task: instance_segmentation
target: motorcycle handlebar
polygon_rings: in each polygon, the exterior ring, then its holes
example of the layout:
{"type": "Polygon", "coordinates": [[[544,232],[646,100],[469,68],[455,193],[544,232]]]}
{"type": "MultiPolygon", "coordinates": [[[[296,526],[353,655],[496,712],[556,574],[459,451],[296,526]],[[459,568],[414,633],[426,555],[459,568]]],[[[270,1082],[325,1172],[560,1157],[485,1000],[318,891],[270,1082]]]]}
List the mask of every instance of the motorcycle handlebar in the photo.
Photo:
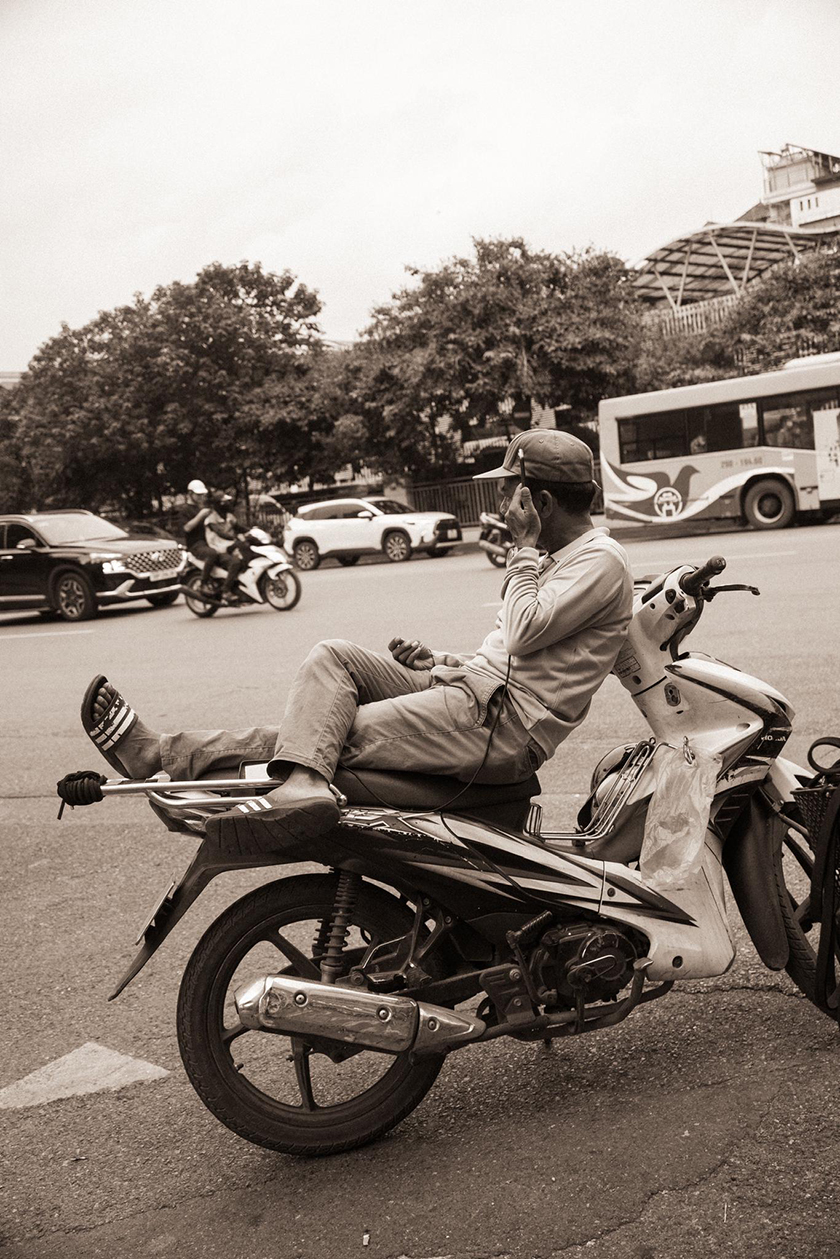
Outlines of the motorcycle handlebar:
{"type": "Polygon", "coordinates": [[[707,581],[724,570],[726,566],[726,560],[721,556],[713,556],[693,572],[683,575],[680,579],[680,586],[684,593],[693,597],[707,581]]]}

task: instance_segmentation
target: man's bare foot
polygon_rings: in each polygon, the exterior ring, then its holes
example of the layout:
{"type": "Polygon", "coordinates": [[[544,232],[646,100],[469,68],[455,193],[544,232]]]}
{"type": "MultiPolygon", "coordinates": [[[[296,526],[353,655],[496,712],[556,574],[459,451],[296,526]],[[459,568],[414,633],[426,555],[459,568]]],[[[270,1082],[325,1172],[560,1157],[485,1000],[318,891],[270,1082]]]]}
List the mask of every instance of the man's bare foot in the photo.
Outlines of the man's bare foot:
{"type": "MultiPolygon", "coordinates": [[[[107,748],[100,747],[100,751],[111,750],[131,778],[141,779],[150,777],[162,769],[160,754],[160,737],[137,717],[127,732],[120,734],[118,725],[107,742],[107,748]]],[[[117,689],[104,679],[93,697],[90,707],[90,716],[95,728],[103,720],[120,697],[117,689]]],[[[102,738],[91,733],[94,742],[99,746],[102,738]]]]}

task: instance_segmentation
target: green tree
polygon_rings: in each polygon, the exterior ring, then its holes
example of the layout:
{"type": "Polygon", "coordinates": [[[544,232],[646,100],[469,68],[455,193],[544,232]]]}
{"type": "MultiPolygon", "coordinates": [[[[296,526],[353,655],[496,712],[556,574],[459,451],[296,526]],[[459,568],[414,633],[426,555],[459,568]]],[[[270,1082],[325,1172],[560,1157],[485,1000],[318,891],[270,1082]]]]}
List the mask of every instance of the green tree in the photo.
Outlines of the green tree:
{"type": "Polygon", "coordinates": [[[635,386],[638,391],[655,390],[777,369],[792,357],[840,350],[840,252],[823,250],[776,267],[748,287],[739,301],[728,311],[723,321],[702,333],[669,334],[655,321],[645,322],[635,374],[635,386]]]}
{"type": "Polygon", "coordinates": [[[15,405],[16,389],[0,389],[0,513],[27,511],[32,504],[32,489],[30,476],[20,449],[15,405]]]}
{"type": "Polygon", "coordinates": [[[301,361],[317,342],[319,299],[288,272],[276,275],[247,262],[228,267],[215,263],[203,269],[193,283],[160,286],[148,300],[138,294],[133,305],[104,313],[80,330],[66,327],[37,353],[16,392],[17,429],[24,458],[30,468],[37,501],[94,506],[117,501],[136,515],[161,507],[164,495],[182,490],[194,475],[218,484],[245,484],[250,471],[263,457],[264,434],[249,424],[244,407],[254,391],[289,380],[289,387],[301,373],[301,361]]]}
{"type": "Polygon", "coordinates": [[[840,251],[821,250],[775,268],[762,280],[749,287],[741,300],[732,309],[723,330],[733,341],[736,354],[746,370],[756,372],[779,368],[786,360],[799,355],[840,350],[840,251]]]}
{"type": "MultiPolygon", "coordinates": [[[[377,414],[391,441],[408,453],[425,427],[429,430],[429,447],[444,415],[465,432],[470,420],[496,414],[499,403],[506,399],[532,400],[549,407],[567,404],[582,412],[593,413],[601,396],[626,390],[632,381],[632,365],[640,338],[640,310],[624,264],[612,255],[589,250],[568,255],[533,251],[521,238],[507,240],[474,240],[474,258],[454,258],[434,271],[410,270],[417,283],[396,293],[390,303],[377,309],[365,338],[370,351],[367,374],[377,414]]],[[[430,452],[421,437],[420,450],[424,456],[430,452]]]]}

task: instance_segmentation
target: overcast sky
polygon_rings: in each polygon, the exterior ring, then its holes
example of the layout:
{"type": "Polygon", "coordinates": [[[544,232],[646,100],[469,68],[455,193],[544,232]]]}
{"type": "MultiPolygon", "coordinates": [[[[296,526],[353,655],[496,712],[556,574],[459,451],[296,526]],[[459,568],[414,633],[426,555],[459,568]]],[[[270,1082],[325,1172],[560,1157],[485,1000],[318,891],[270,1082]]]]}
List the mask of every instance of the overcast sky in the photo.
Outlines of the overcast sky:
{"type": "Polygon", "coordinates": [[[0,313],[0,369],[21,369],[64,320],[74,326],[173,279],[189,280],[208,262],[260,261],[269,270],[289,269],[321,295],[324,335],[350,340],[366,325],[370,311],[405,283],[406,264],[428,268],[471,249],[471,237],[522,235],[534,247],[560,251],[593,244],[633,261],[682,232],[735,217],[760,198],[762,174],[758,151],[792,143],[838,152],[840,148],[840,3],[836,0],[194,0],[0,0],[0,313]]]}

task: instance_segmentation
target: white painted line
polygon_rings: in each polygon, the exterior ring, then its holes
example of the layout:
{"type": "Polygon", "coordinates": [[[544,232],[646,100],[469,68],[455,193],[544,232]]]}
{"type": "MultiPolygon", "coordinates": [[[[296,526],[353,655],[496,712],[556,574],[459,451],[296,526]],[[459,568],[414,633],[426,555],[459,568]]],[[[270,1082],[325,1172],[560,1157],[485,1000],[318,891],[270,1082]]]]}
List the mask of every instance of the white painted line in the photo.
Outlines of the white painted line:
{"type": "Polygon", "coordinates": [[[2,635],[0,635],[0,639],[4,641],[11,638],[36,638],[56,636],[63,636],[85,634],[91,634],[95,631],[91,629],[76,630],[37,632],[2,635]]]}
{"type": "Polygon", "coordinates": [[[141,1081],[146,1082],[167,1077],[169,1072],[148,1062],[122,1054],[93,1042],[87,1042],[72,1052],[46,1065],[0,1091],[0,1109],[14,1109],[40,1105],[64,1098],[107,1090],[113,1091],[141,1081]]]}

